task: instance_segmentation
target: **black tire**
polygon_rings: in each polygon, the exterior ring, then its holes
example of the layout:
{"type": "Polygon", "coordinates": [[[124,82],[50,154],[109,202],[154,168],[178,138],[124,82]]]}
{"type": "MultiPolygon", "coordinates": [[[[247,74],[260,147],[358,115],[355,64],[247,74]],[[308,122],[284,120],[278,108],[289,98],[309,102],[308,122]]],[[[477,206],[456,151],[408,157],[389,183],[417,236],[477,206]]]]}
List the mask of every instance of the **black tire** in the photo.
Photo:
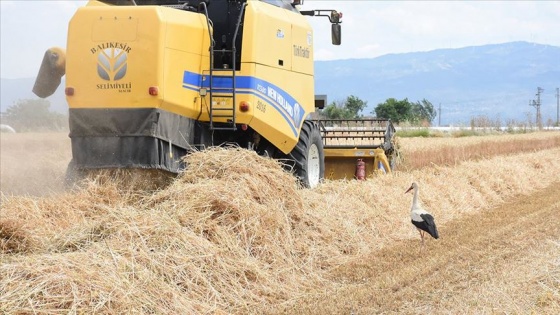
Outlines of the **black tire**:
{"type": "Polygon", "coordinates": [[[325,170],[323,144],[321,134],[318,125],[311,121],[306,120],[303,124],[300,134],[299,140],[296,146],[290,154],[290,158],[293,162],[293,172],[305,187],[312,188],[316,187],[323,179],[325,170]]]}

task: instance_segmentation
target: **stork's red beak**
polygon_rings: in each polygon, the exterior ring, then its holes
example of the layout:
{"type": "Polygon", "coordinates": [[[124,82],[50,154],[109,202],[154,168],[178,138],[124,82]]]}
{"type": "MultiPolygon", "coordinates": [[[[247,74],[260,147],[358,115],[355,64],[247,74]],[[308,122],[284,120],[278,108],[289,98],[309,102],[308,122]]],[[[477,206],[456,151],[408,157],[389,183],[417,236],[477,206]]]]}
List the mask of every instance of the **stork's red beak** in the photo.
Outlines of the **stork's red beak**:
{"type": "Polygon", "coordinates": [[[405,193],[405,194],[409,192],[413,189],[413,186],[411,186],[405,193]]]}

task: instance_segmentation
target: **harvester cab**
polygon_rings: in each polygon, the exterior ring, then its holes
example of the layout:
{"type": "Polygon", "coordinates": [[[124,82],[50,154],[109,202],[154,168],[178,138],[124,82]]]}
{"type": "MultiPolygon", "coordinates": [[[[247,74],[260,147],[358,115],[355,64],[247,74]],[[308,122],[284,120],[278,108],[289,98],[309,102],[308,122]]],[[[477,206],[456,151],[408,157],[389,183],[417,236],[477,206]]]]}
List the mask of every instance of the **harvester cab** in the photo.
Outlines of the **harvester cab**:
{"type": "Polygon", "coordinates": [[[69,24],[66,50],[55,48],[47,50],[33,91],[40,97],[51,96],[65,74],[65,93],[69,108],[69,123],[73,157],[69,167],[81,170],[94,169],[136,168],[155,169],[178,174],[185,166],[182,157],[192,150],[231,143],[283,161],[307,187],[315,187],[325,175],[325,157],[320,122],[309,119],[317,104],[314,93],[313,33],[306,16],[325,16],[331,23],[333,45],[341,42],[340,27],[342,14],[334,10],[299,11],[298,6],[302,1],[272,0],[100,0],[92,1],[77,10],[69,24]]]}

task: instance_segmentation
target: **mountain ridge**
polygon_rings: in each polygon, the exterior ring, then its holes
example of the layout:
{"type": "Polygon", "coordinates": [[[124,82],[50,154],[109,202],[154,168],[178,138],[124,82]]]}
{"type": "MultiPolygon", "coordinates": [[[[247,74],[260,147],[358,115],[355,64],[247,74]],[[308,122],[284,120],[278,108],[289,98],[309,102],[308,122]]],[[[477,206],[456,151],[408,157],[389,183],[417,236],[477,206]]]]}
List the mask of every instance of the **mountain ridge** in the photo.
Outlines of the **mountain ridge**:
{"type": "Polygon", "coordinates": [[[391,97],[399,99],[407,98],[412,101],[427,99],[436,107],[442,105],[442,124],[466,122],[472,117],[484,115],[495,119],[510,120],[527,120],[535,108],[529,106],[529,100],[536,99],[535,94],[539,86],[546,90],[541,96],[543,119],[556,118],[555,88],[560,87],[560,47],[524,42],[510,42],[508,43],[449,49],[439,49],[423,52],[415,52],[383,55],[375,58],[362,59],[349,59],[315,62],[316,94],[324,94],[329,91],[328,102],[343,100],[349,95],[354,95],[369,103],[363,114],[370,114],[376,105],[391,97]]]}

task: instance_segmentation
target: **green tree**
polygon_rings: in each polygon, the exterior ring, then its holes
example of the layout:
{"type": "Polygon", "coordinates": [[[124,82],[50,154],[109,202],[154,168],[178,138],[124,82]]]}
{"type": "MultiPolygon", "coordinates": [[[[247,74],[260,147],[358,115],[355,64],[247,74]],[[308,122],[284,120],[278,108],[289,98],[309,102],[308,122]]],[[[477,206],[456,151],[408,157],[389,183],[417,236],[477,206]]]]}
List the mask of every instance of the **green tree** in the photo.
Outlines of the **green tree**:
{"type": "Polygon", "coordinates": [[[364,110],[367,105],[367,102],[362,100],[355,96],[351,94],[345,101],[341,101],[333,102],[325,107],[322,112],[327,118],[332,119],[355,119],[361,117],[360,112],[364,110]]]}
{"type": "Polygon", "coordinates": [[[431,125],[432,120],[433,121],[437,114],[435,109],[431,102],[430,102],[425,99],[412,104],[412,119],[413,119],[412,123],[419,123],[426,122],[431,125]]]}
{"type": "Polygon", "coordinates": [[[327,117],[325,118],[334,119],[345,119],[347,114],[346,111],[342,102],[338,101],[339,102],[333,102],[325,107],[323,110],[323,114],[327,117]]]}
{"type": "Polygon", "coordinates": [[[436,112],[431,102],[424,99],[415,103],[411,102],[406,98],[402,100],[398,100],[394,98],[389,98],[383,103],[378,104],[375,108],[373,113],[378,117],[381,118],[391,119],[394,123],[408,122],[412,124],[419,124],[423,122],[431,123],[431,122],[436,116],[436,112]]]}
{"type": "Polygon", "coordinates": [[[367,105],[367,101],[364,101],[353,95],[352,95],[348,97],[347,97],[345,106],[351,117],[349,118],[361,118],[360,112],[364,110],[365,109],[367,105]]]}
{"type": "Polygon", "coordinates": [[[68,127],[68,122],[67,116],[60,113],[50,111],[50,101],[43,99],[23,99],[16,102],[6,110],[4,117],[3,117],[7,123],[18,131],[34,131],[57,130],[61,130],[68,127]]]}
{"type": "Polygon", "coordinates": [[[401,100],[397,100],[394,98],[389,98],[383,103],[377,105],[374,110],[375,115],[380,118],[390,119],[396,123],[400,123],[406,121],[410,121],[412,116],[412,105],[407,98],[401,100]]]}

